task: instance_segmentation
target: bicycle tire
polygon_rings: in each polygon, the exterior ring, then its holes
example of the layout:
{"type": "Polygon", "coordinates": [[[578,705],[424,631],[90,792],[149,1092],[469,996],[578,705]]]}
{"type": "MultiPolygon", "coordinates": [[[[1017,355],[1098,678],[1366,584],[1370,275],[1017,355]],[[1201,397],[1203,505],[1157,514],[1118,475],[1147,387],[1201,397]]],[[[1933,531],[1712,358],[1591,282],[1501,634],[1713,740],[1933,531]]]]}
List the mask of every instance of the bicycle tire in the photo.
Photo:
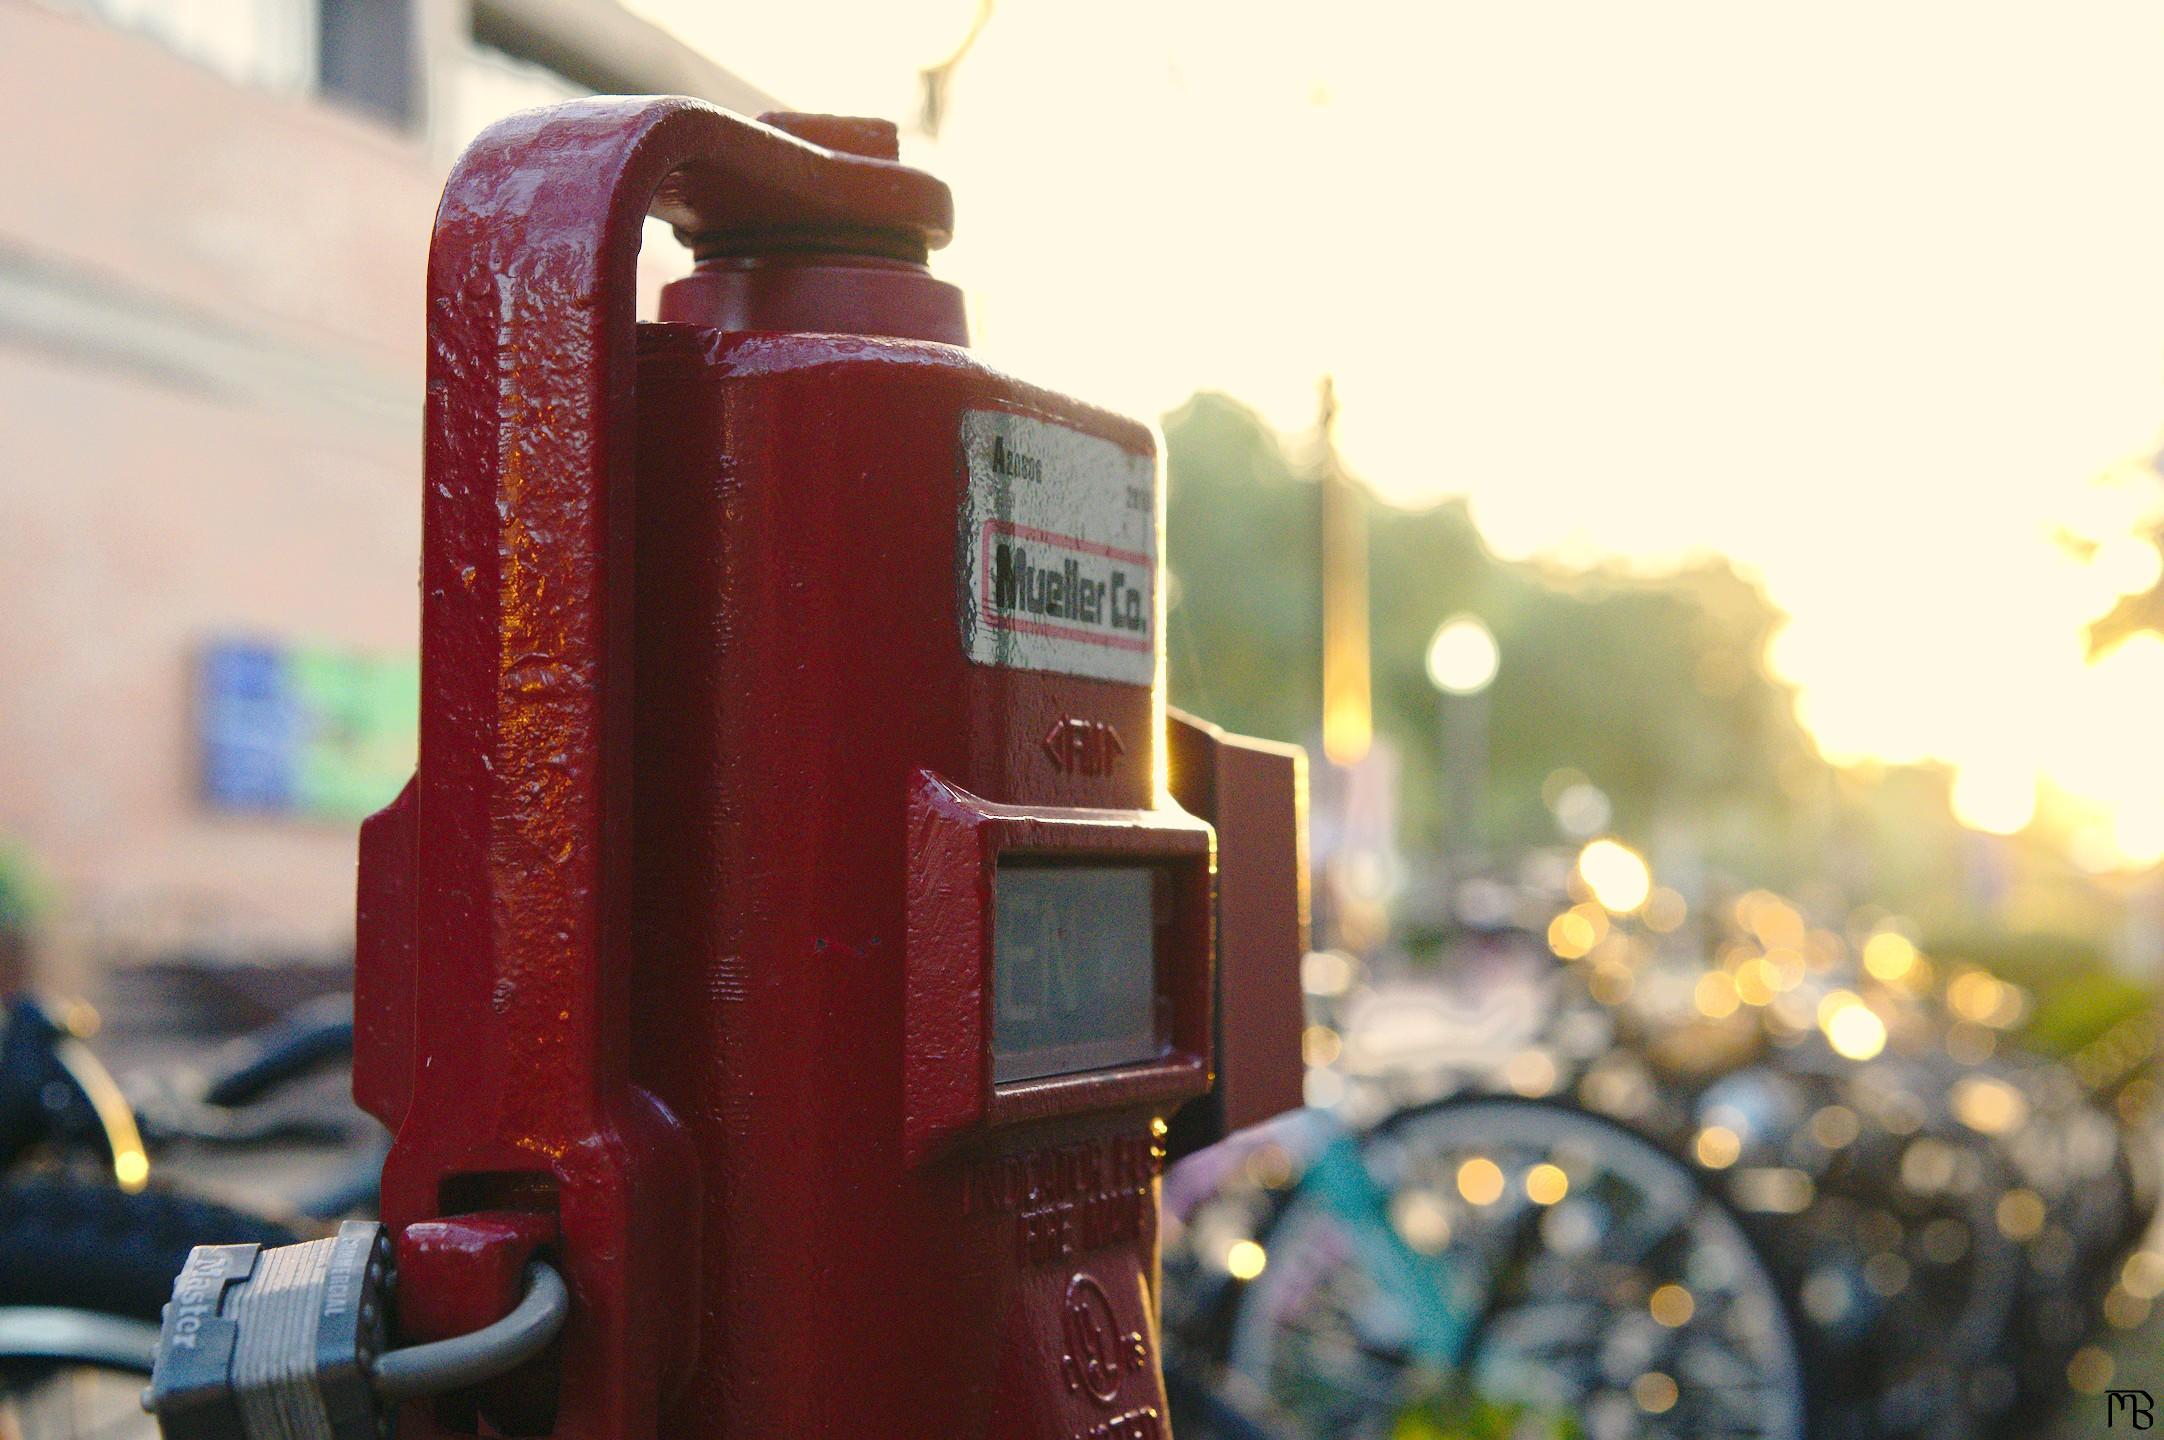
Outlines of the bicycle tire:
{"type": "Polygon", "coordinates": [[[110,1186],[57,1176],[16,1179],[0,1186],[0,1305],[65,1307],[156,1322],[192,1246],[217,1243],[288,1244],[301,1237],[276,1221],[178,1192],[152,1189],[131,1194],[110,1186]]]}
{"type": "MultiPolygon", "coordinates": [[[[1540,1131],[1552,1127],[1602,1139],[1631,1172],[1656,1175],[1662,1188],[1690,1198],[1686,1224],[1709,1238],[1717,1231],[1722,1246],[1749,1275],[1748,1289],[1764,1312],[1763,1323],[1771,1327],[1760,1362],[1769,1367],[1761,1378],[1782,1417],[1766,1416],[1767,1425],[1756,1433],[1795,1437],[1810,1433],[1810,1399],[1802,1372],[1802,1352],[1785,1300],[1766,1263],[1725,1202],[1684,1165],[1627,1127],[1567,1105],[1512,1097],[1463,1096],[1401,1112],[1361,1140],[1362,1150],[1416,1138],[1415,1133],[1437,1122],[1531,1120],[1540,1131]]],[[[1221,1314],[1216,1361],[1225,1375],[1239,1374],[1260,1394],[1271,1390],[1269,1379],[1253,1348],[1270,1325],[1250,1303],[1261,1299],[1252,1285],[1237,1285],[1218,1297],[1232,1312],[1221,1314]]],[[[1303,1186],[1295,1185],[1279,1205],[1271,1206],[1256,1236],[1266,1247],[1274,1240],[1289,1240],[1302,1226],[1293,1216],[1306,1208],[1303,1186]]],[[[1487,1336],[1477,1337],[1466,1359],[1477,1367],[1487,1336]]],[[[1482,1316],[1483,1331],[1497,1317],[1482,1316]]],[[[1266,1271],[1262,1289],[1272,1286],[1266,1271]]]]}
{"type": "Polygon", "coordinates": [[[326,997],[296,1008],[272,1023],[231,1043],[213,1061],[219,1068],[201,1096],[205,1105],[232,1109],[249,1104],[320,1067],[351,1059],[354,1048],[353,1000],[350,994],[326,997]]]}

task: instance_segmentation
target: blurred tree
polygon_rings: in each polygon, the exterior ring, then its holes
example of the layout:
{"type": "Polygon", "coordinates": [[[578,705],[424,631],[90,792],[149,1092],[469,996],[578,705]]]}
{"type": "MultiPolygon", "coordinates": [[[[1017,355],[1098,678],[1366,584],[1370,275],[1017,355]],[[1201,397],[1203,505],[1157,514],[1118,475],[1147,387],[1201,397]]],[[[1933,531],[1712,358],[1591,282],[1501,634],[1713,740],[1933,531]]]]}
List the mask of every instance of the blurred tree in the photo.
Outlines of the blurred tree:
{"type": "Polygon", "coordinates": [[[1226,397],[1198,395],[1166,420],[1168,483],[1168,668],[1174,703],[1243,732],[1296,743],[1310,743],[1320,726],[1320,668],[1319,494],[1290,461],[1275,435],[1254,414],[1226,397]]]}
{"type": "Polygon", "coordinates": [[[2092,622],[2087,629],[2088,653],[2092,660],[2100,657],[2134,634],[2144,631],[2164,632],[2164,583],[2155,588],[2135,595],[2121,597],[2105,615],[2092,622]]]}
{"type": "Polygon", "coordinates": [[[2094,661],[2132,636],[2146,631],[2164,633],[2164,567],[2160,567],[2158,551],[2164,551],[2164,448],[2142,455],[2130,456],[2096,476],[2074,509],[2078,517],[2058,529],[2056,537],[2062,548],[2083,564],[2099,568],[2121,593],[2115,603],[2087,627],[2088,654],[2094,661]]]}
{"type": "MultiPolygon", "coordinates": [[[[1442,830],[1441,706],[1424,670],[1427,643],[1443,619],[1471,611],[1494,633],[1502,659],[1486,698],[1489,729],[1484,835],[1497,858],[1566,840],[1550,807],[1558,772],[1581,774],[1608,797],[1608,829],[1650,852],[1663,877],[1708,898],[1754,884],[1794,893],[1827,918],[1859,903],[1898,918],[1951,958],[2013,973],[2039,994],[2039,1019],[2060,1044],[2077,1044],[2121,1018],[2134,991],[2098,959],[2117,946],[2126,897],[2107,895],[2041,829],[2013,838],[1974,834],[1955,819],[1948,801],[1953,772],[1937,764],[1829,767],[1796,719],[1793,693],[1766,673],[1765,647],[1785,620],[1759,588],[1715,556],[1660,574],[1639,574],[1613,562],[1580,569],[1500,559],[1489,550],[1461,499],[1411,512],[1369,500],[1370,615],[1375,730],[1393,742],[1402,767],[1401,838],[1409,853],[1434,852],[1442,830]]],[[[1321,697],[1318,464],[1292,453],[1254,413],[1225,396],[1200,394],[1167,418],[1169,667],[1173,702],[1234,729],[1319,748],[1321,697]]],[[[2164,629],[2164,585],[2130,597],[2090,633],[2099,650],[2142,628],[2164,629]]]]}
{"type": "MultiPolygon", "coordinates": [[[[1742,837],[1758,855],[1718,857],[1756,871],[1794,858],[1799,802],[1825,789],[1827,772],[1796,721],[1790,693],[1765,675],[1760,658],[1783,617],[1723,560],[1706,559],[1678,572],[1643,578],[1614,567],[1578,572],[1499,560],[1487,549],[1462,500],[1419,511],[1371,503],[1373,665],[1377,729],[1395,739],[1406,762],[1405,829],[1411,844],[1433,844],[1441,821],[1437,698],[1424,673],[1424,650],[1438,623],[1461,610],[1478,614],[1496,634],[1503,659],[1492,691],[1488,836],[1501,849],[1552,842],[1557,834],[1540,792],[1551,771],[1574,767],[1609,795],[1616,830],[1643,843],[1670,829],[1742,837]]],[[[1319,728],[1317,487],[1255,414],[1223,396],[1199,395],[1167,419],[1170,680],[1174,702],[1236,729],[1311,744],[1319,728]]]]}

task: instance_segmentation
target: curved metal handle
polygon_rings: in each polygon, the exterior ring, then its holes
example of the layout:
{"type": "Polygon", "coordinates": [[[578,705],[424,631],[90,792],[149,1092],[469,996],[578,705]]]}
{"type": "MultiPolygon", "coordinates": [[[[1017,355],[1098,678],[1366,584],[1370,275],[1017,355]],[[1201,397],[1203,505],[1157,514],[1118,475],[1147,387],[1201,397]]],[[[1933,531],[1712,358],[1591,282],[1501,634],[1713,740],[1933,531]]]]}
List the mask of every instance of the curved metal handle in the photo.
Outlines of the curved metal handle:
{"type": "Polygon", "coordinates": [[[457,164],[438,213],[430,262],[419,816],[419,951],[426,980],[416,1050],[416,1096],[492,1114],[515,1136],[578,1144],[624,1076],[623,910],[629,716],[628,651],[635,269],[643,217],[653,212],[687,233],[828,225],[904,233],[929,246],[945,241],[952,202],[940,181],[892,162],[839,153],[692,100],[597,98],[515,115],[484,132],[457,164]]]}
{"type": "MultiPolygon", "coordinates": [[[[536,1082],[611,1084],[623,1075],[620,934],[629,698],[627,652],[635,270],[643,218],[651,211],[686,233],[829,224],[906,232],[937,245],[951,227],[951,200],[941,182],[891,162],[841,154],[688,99],[596,99],[513,116],[482,134],[459,162],[439,209],[431,255],[420,813],[420,952],[427,970],[467,969],[452,1005],[484,1004],[470,1019],[485,1031],[531,1016],[530,1053],[491,1067],[498,1080],[519,1074],[519,1094],[498,1099],[529,1112],[536,1082]],[[563,991],[564,969],[585,970],[586,993],[563,991]]],[[[486,1096],[460,1083],[466,1107],[486,1096]]]]}
{"type": "Polygon", "coordinates": [[[695,1317],[658,1314],[666,1242],[681,1244],[697,1181],[680,1126],[629,1080],[630,603],[636,261],[644,216],[656,214],[690,234],[840,228],[945,243],[952,203],[940,181],[890,161],[836,152],[690,99],[592,99],[515,115],[484,132],[457,163],[437,216],[429,266],[420,763],[414,798],[416,937],[411,1098],[384,1176],[385,1219],[398,1223],[439,1214],[450,1179],[533,1176],[558,1188],[568,1278],[584,1304],[566,1340],[581,1375],[580,1436],[651,1434],[653,1370],[680,1370],[695,1317]]]}

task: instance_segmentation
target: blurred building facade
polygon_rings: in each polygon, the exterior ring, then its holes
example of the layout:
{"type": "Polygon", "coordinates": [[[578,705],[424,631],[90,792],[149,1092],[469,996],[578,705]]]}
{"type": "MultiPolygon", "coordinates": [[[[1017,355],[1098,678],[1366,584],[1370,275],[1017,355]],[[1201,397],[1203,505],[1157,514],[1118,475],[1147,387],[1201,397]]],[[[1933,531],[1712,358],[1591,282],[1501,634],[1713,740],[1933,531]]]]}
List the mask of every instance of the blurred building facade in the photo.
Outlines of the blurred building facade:
{"type": "MultiPolygon", "coordinates": [[[[509,110],[592,91],[687,91],[748,112],[774,104],[752,86],[603,0],[0,0],[0,110],[13,141],[0,149],[0,430],[6,434],[0,554],[0,844],[24,856],[42,899],[33,933],[44,979],[93,989],[103,967],[184,957],[339,960],[349,953],[356,816],[389,798],[411,758],[411,701],[416,645],[424,268],[430,221],[447,166],[472,133],[509,110]]],[[[649,245],[657,271],[679,261],[649,245]]]]}

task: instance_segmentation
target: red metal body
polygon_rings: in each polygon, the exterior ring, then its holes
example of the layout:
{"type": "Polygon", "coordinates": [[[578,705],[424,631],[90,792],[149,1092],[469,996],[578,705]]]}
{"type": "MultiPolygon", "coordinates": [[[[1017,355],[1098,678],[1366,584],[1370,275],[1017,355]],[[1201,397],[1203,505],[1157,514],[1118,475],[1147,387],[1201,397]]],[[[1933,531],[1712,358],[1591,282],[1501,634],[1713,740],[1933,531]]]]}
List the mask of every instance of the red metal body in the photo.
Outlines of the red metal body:
{"type": "MultiPolygon", "coordinates": [[[[1153,553],[1041,533],[1006,512],[961,524],[982,467],[1043,479],[1003,436],[1036,435],[1157,474],[1149,429],[995,372],[964,350],[959,297],[922,266],[951,225],[945,187],[892,161],[892,127],[807,116],[760,126],[688,101],[600,101],[512,118],[477,140],[446,189],[430,266],[421,754],[416,782],[363,830],[356,1096],[396,1131],[382,1196],[413,1286],[469,1293],[400,1296],[430,1331],[506,1302],[505,1281],[537,1244],[561,1261],[576,1301],[557,1370],[535,1369],[525,1402],[408,1409],[406,1436],[550,1433],[579,1439],[896,1436],[1136,1440],[1165,1431],[1155,1351],[1155,1190],[1167,1117],[1209,1082],[1213,831],[1168,798],[1153,553]],[[1061,874],[1148,871],[1156,1043],[1115,1063],[995,1080],[994,904],[1007,865],[1061,874]],[[1011,533],[1114,566],[1110,601],[1070,563],[1048,619],[1008,619],[960,577],[1011,533]],[[651,208],[697,246],[703,265],[664,299],[664,324],[633,326],[632,276],[641,219],[651,208]],[[1051,645],[1120,647],[1108,672],[986,660],[962,636],[994,618],[1051,645]]],[[[1158,528],[1153,479],[1128,494],[1158,528]]],[[[1038,653],[998,636],[988,654],[1038,653]]]]}

